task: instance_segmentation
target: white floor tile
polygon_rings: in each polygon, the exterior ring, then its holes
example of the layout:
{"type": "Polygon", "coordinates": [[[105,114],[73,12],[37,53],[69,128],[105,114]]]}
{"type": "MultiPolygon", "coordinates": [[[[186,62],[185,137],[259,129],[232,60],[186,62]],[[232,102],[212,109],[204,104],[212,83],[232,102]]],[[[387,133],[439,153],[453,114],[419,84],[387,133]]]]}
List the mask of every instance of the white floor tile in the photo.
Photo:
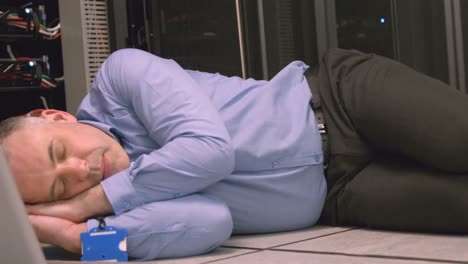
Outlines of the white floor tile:
{"type": "MultiPolygon", "coordinates": [[[[222,248],[218,248],[210,253],[203,255],[184,258],[165,259],[150,261],[140,262],[142,261],[119,262],[119,263],[142,264],[199,264],[212,261],[233,257],[252,252],[256,252],[254,250],[240,249],[222,248]]],[[[76,261],[58,260],[48,260],[48,264],[82,264],[83,262],[76,261]]],[[[108,262],[91,262],[96,264],[101,263],[110,263],[108,262]]]]}
{"type": "Polygon", "coordinates": [[[197,256],[185,258],[181,258],[162,260],[158,260],[154,263],[163,264],[196,264],[203,263],[216,260],[221,259],[232,257],[252,252],[256,252],[254,250],[240,249],[223,248],[219,248],[208,254],[197,256]]]}
{"type": "Polygon", "coordinates": [[[287,245],[279,248],[282,249],[320,252],[333,252],[362,255],[396,256],[417,258],[441,260],[460,261],[468,261],[468,236],[427,235],[423,234],[374,231],[373,230],[354,230],[330,236],[287,245]]]}
{"type": "Polygon", "coordinates": [[[409,260],[392,259],[359,257],[353,257],[334,255],[327,255],[304,253],[271,251],[267,250],[256,253],[249,254],[233,258],[212,262],[214,264],[273,264],[325,264],[329,263],[336,264],[440,264],[445,262],[432,262],[409,260]]]}
{"type": "Polygon", "coordinates": [[[314,238],[347,230],[351,229],[349,228],[328,227],[322,226],[318,226],[311,228],[297,231],[267,234],[256,235],[236,236],[231,237],[228,241],[224,243],[224,246],[244,247],[247,248],[264,249],[281,245],[301,240],[314,238]]]}

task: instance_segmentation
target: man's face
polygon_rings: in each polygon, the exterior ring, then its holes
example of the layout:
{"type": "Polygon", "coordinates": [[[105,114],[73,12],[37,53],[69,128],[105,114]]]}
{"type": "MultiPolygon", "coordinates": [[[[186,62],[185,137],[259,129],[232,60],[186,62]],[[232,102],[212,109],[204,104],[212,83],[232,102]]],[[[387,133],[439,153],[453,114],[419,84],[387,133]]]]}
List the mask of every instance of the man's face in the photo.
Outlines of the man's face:
{"type": "Polygon", "coordinates": [[[74,122],[52,122],[45,124],[35,125],[16,131],[5,140],[3,146],[7,154],[8,160],[19,190],[23,199],[26,203],[38,203],[70,198],[98,184],[102,180],[129,167],[128,156],[118,142],[100,130],[88,125],[74,122]]]}

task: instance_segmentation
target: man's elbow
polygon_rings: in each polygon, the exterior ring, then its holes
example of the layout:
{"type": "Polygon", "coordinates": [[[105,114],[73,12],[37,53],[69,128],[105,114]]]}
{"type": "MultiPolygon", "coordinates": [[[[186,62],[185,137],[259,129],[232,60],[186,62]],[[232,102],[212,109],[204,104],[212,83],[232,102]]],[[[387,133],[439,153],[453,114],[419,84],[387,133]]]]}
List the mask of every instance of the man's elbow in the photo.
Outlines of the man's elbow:
{"type": "Polygon", "coordinates": [[[226,175],[229,175],[233,172],[235,164],[235,155],[234,148],[230,142],[228,145],[227,143],[224,152],[224,157],[226,165],[225,166],[225,171],[224,171],[226,175]]]}
{"type": "Polygon", "coordinates": [[[221,179],[226,177],[230,175],[233,171],[235,166],[235,155],[234,148],[231,143],[228,141],[219,145],[213,153],[213,159],[211,162],[213,165],[213,169],[212,173],[216,175],[221,179]]]}
{"type": "Polygon", "coordinates": [[[135,210],[141,210],[145,213],[145,217],[138,217],[145,220],[134,226],[135,229],[129,229],[128,246],[128,252],[130,256],[139,260],[150,260],[164,258],[172,258],[193,256],[207,253],[222,245],[231,235],[233,228],[233,220],[229,208],[222,200],[206,195],[202,195],[196,194],[164,202],[167,213],[174,212],[169,215],[160,215],[160,211],[155,209],[160,208],[161,202],[157,202],[148,204],[143,208],[135,210]]]}

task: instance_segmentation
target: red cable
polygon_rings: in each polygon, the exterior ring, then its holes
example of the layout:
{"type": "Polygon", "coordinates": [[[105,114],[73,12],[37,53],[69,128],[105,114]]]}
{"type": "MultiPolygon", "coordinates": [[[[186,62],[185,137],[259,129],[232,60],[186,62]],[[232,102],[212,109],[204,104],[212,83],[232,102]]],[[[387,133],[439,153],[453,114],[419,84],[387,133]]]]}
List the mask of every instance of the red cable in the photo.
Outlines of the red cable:
{"type": "Polygon", "coordinates": [[[32,58],[26,57],[17,57],[16,60],[19,61],[32,61],[32,58]]]}

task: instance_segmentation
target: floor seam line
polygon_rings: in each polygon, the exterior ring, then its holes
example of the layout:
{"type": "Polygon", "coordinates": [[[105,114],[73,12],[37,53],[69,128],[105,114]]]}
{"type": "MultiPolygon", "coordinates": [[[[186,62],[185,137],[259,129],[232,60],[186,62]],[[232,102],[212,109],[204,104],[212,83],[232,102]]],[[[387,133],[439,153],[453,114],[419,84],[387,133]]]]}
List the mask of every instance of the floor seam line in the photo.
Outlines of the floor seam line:
{"type": "Polygon", "coordinates": [[[433,259],[413,257],[395,256],[388,256],[368,254],[359,254],[343,253],[337,252],[315,251],[302,250],[286,249],[276,249],[272,248],[267,250],[272,251],[296,253],[306,253],[310,254],[331,255],[335,255],[353,257],[365,257],[369,258],[392,259],[409,260],[420,261],[425,261],[437,263],[446,263],[467,264],[468,262],[468,261],[447,260],[441,259],[433,259]]]}
{"type": "Polygon", "coordinates": [[[223,245],[220,247],[230,248],[241,249],[260,250],[267,250],[296,243],[298,243],[310,240],[321,238],[338,234],[344,233],[346,232],[355,230],[361,228],[359,227],[354,227],[348,229],[339,231],[332,233],[326,234],[319,236],[308,238],[282,244],[264,248],[253,247],[233,246],[227,245],[223,245]]]}
{"type": "Polygon", "coordinates": [[[287,243],[274,246],[266,248],[264,249],[273,249],[279,247],[286,246],[292,244],[303,242],[307,241],[321,238],[344,233],[358,229],[360,229],[360,227],[355,227],[345,230],[338,231],[333,233],[325,234],[320,236],[316,236],[316,237],[299,240],[292,242],[287,243]]]}
{"type": "Polygon", "coordinates": [[[220,261],[234,258],[246,255],[257,253],[261,251],[264,251],[262,250],[257,250],[259,249],[256,250],[252,252],[248,252],[233,256],[229,257],[222,258],[218,259],[205,262],[204,262],[200,264],[214,263],[220,261]]]}

